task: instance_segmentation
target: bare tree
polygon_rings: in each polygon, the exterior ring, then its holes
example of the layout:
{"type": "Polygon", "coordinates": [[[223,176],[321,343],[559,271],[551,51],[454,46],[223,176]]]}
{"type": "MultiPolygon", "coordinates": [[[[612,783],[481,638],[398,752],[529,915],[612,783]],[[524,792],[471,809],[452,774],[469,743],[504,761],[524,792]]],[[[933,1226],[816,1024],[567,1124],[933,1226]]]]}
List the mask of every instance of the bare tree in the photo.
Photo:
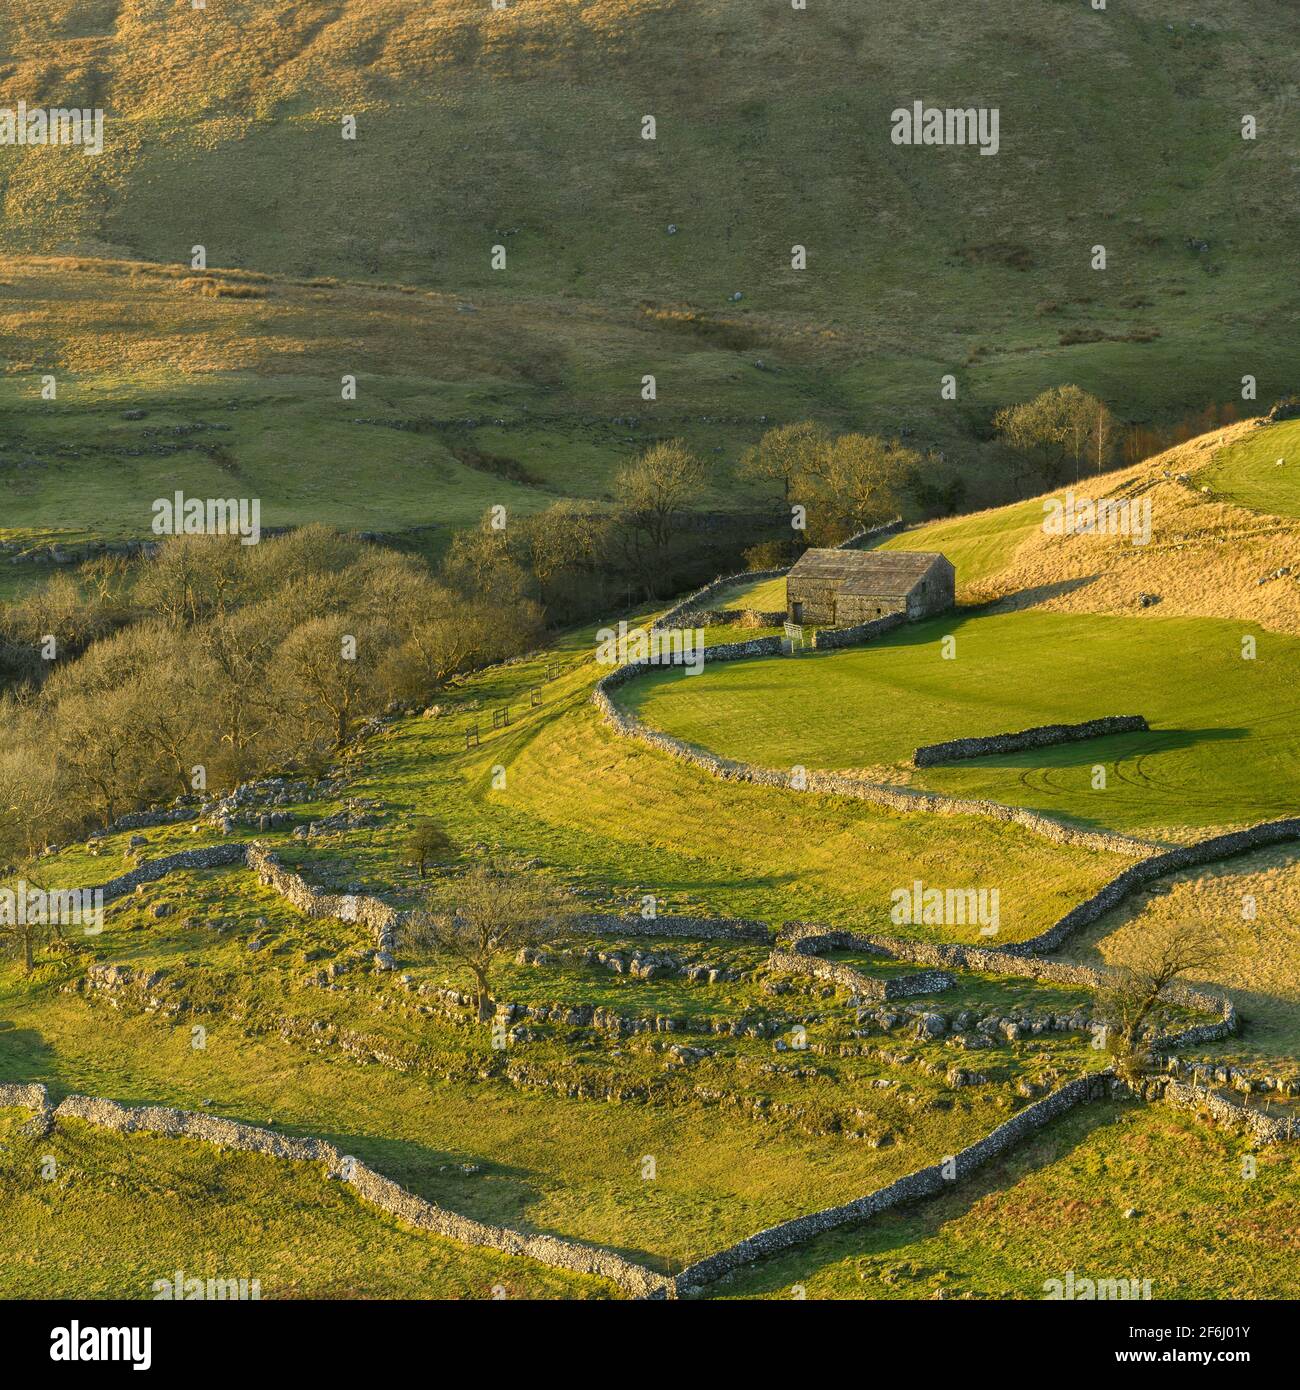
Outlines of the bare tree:
{"type": "Polygon", "coordinates": [[[998,434],[1019,462],[1018,478],[1022,481],[1036,471],[1047,484],[1057,482],[1068,460],[1073,460],[1077,482],[1084,460],[1095,455],[1099,464],[1109,450],[1115,423],[1104,403],[1075,385],[1068,384],[1046,390],[1028,402],[1004,408],[995,415],[993,424],[998,434]]]}
{"type": "Polygon", "coordinates": [[[765,432],[758,444],[750,448],[742,457],[738,470],[741,476],[780,483],[782,500],[788,502],[792,499],[801,480],[817,476],[824,471],[824,458],[830,447],[830,440],[823,428],[810,420],[780,426],[765,432]]]}
{"type": "Polygon", "coordinates": [[[616,476],[614,490],[617,499],[643,526],[654,546],[661,550],[667,543],[674,517],[699,496],[706,479],[705,465],[679,439],[655,444],[634,463],[625,468],[616,476]]]}
{"type": "Polygon", "coordinates": [[[1141,933],[1125,949],[1108,984],[1098,994],[1096,1012],[1106,1027],[1107,1045],[1126,1079],[1139,1075],[1150,1063],[1151,1040],[1169,1015],[1171,987],[1191,973],[1205,971],[1220,962],[1230,946],[1225,936],[1212,923],[1173,923],[1141,933]]]}
{"type": "Polygon", "coordinates": [[[816,460],[816,469],[805,481],[811,506],[813,539],[824,541],[841,540],[849,533],[888,521],[898,514],[903,494],[922,462],[920,455],[896,442],[879,437],[853,433],[838,437],[816,460]]]}
{"type": "Polygon", "coordinates": [[[515,954],[521,947],[537,945],[556,937],[572,913],[571,901],[535,875],[499,866],[479,865],[453,883],[431,890],[424,905],[414,913],[407,931],[407,945],[418,952],[451,957],[469,968],[476,982],[477,1018],[488,1022],[496,1010],[491,984],[494,971],[502,956],[515,954]]]}

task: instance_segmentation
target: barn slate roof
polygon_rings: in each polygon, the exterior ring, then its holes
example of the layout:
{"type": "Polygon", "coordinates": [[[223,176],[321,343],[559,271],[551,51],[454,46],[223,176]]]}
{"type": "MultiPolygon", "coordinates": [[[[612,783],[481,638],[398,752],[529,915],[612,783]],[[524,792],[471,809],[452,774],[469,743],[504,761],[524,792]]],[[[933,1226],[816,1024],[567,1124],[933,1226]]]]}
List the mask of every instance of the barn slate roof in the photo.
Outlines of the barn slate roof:
{"type": "Polygon", "coordinates": [[[946,559],[941,553],[879,550],[865,552],[833,549],[810,549],[803,554],[789,572],[788,579],[804,579],[819,583],[833,584],[839,592],[851,595],[877,595],[903,598],[927,575],[937,562],[946,559]]]}

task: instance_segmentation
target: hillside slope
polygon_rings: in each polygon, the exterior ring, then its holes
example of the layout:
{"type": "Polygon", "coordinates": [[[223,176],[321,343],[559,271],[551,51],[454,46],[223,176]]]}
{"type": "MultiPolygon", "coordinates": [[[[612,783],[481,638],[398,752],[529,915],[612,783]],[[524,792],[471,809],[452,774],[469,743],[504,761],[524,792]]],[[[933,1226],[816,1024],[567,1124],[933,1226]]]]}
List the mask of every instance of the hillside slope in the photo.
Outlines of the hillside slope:
{"type": "Polygon", "coordinates": [[[1078,499],[1113,499],[1150,507],[1150,540],[1141,545],[1125,534],[1048,534],[1043,529],[1045,501],[1065,498],[1066,488],[1012,506],[916,528],[888,540],[890,548],[943,550],[957,564],[960,596],[969,601],[998,601],[1002,609],[1033,607],[1056,612],[1233,618],[1281,633],[1300,634],[1300,519],[1248,509],[1222,497],[1260,454],[1297,457],[1298,424],[1260,425],[1250,421],[1211,432],[1125,470],[1082,481],[1074,490],[1078,499]]]}
{"type": "MultiPolygon", "coordinates": [[[[643,429],[679,433],[691,422],[727,458],[772,420],[814,415],[840,427],[903,430],[974,468],[988,410],[1068,379],[1101,393],[1124,419],[1145,420],[1236,398],[1247,365],[1266,400],[1283,391],[1300,345],[1295,278],[1284,276],[1300,231],[1292,174],[1299,148],[1289,109],[1300,14],[1282,0],[1206,0],[1193,21],[1174,0],[1138,0],[1102,13],[1065,0],[991,0],[975,15],[938,0],[853,13],[838,6],[755,6],[751,0],[517,0],[499,12],[475,0],[210,0],[205,11],[148,0],[56,0],[38,10],[6,0],[0,3],[0,104],[100,105],[107,113],[104,153],[0,146],[0,252],[188,265],[192,246],[205,245],[210,264],[292,278],[397,283],[509,306],[529,364],[539,338],[551,349],[523,381],[510,339],[486,357],[455,322],[439,347],[403,343],[403,366],[368,345],[288,392],[307,402],[349,368],[382,381],[415,376],[439,405],[506,420],[473,436],[474,448],[544,464],[546,448],[589,446],[575,466],[604,473],[636,440],[582,440],[582,417],[640,415],[643,429]],[[889,113],[914,101],[1000,110],[1000,152],[895,146],[889,113]],[[549,446],[501,405],[542,411],[559,395],[549,446]],[[591,317],[610,315],[623,343],[610,355],[591,317]],[[958,403],[938,400],[939,376],[959,376],[958,403]],[[641,401],[643,373],[659,375],[659,402],[641,401]],[[1242,113],[1258,117],[1259,139],[1241,139],[1242,113]],[[465,357],[460,388],[449,389],[447,365],[465,357]],[[1096,244],[1109,251],[1104,274],[1088,265],[1096,244]],[[791,269],[792,246],[807,247],[808,269],[791,269]],[[342,116],[357,117],[357,140],[341,139],[342,116]],[[644,115],[657,116],[657,140],[641,139],[644,115]],[[490,268],[494,245],[507,248],[506,268],[490,268]]],[[[115,311],[105,358],[64,355],[52,309],[41,294],[14,305],[4,369],[109,373],[112,385],[148,394],[161,386],[121,358],[150,354],[148,327],[115,311]]],[[[258,372],[300,365],[303,336],[284,323],[260,342],[258,372]]],[[[173,388],[206,368],[184,355],[173,388]]]]}

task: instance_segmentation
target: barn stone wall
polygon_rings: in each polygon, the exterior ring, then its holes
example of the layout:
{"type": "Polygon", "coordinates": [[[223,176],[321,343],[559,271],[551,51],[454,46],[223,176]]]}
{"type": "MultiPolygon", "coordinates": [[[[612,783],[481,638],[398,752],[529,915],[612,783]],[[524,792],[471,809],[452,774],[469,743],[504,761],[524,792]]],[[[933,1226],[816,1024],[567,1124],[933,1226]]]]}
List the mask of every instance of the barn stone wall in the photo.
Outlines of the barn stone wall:
{"type": "Polygon", "coordinates": [[[900,611],[877,618],[872,618],[855,626],[819,630],[814,634],[813,645],[818,650],[830,650],[865,644],[875,638],[903,625],[907,620],[905,613],[900,611]]]}

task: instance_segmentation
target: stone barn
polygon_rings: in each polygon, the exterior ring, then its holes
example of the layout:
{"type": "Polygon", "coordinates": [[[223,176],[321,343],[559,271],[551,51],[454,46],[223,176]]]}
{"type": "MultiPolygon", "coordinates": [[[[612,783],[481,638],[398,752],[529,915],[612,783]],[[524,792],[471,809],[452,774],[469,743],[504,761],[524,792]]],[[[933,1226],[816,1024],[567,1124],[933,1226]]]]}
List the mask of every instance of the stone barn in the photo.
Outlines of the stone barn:
{"type": "Polygon", "coordinates": [[[849,627],[895,613],[903,613],[912,621],[948,610],[955,603],[955,568],[941,553],[874,550],[808,549],[787,575],[787,619],[791,622],[830,627],[849,627]]]}

